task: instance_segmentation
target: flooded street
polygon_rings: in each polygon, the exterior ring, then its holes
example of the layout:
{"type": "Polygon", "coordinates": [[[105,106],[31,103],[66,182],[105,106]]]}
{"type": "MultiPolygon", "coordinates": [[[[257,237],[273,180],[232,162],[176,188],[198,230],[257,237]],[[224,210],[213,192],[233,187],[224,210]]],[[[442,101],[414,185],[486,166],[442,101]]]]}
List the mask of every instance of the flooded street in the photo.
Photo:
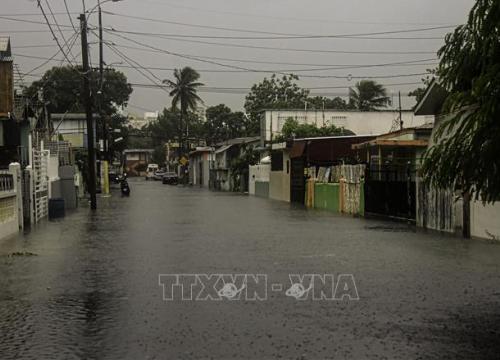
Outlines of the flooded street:
{"type": "Polygon", "coordinates": [[[130,180],[131,198],[122,198],[116,190],[111,198],[99,199],[99,210],[93,215],[84,207],[59,221],[45,222],[27,235],[5,241],[0,248],[0,359],[276,359],[418,359],[498,359],[500,347],[500,245],[431,234],[416,233],[404,224],[346,217],[292,207],[288,204],[239,195],[164,185],[141,180],[130,180]],[[267,274],[270,283],[290,283],[289,274],[353,274],[360,301],[299,301],[269,288],[266,301],[164,301],[158,274],[267,274]]]}

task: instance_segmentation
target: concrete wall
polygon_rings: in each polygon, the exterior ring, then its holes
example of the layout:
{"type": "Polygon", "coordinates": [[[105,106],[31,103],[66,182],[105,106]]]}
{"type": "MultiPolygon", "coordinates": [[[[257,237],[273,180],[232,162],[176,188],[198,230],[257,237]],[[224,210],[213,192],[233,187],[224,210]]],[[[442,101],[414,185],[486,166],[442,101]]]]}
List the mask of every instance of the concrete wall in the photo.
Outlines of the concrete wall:
{"type": "Polygon", "coordinates": [[[281,201],[290,202],[290,180],[291,182],[290,173],[290,158],[288,153],[285,150],[283,153],[283,171],[271,171],[269,181],[269,198],[281,201]]]}
{"type": "Polygon", "coordinates": [[[484,204],[481,202],[476,201],[471,203],[471,236],[479,238],[500,240],[500,203],[482,205],[484,204]]]}
{"type": "Polygon", "coordinates": [[[0,179],[1,182],[0,187],[0,241],[13,235],[17,234],[22,227],[23,221],[22,216],[23,212],[22,205],[21,176],[20,164],[11,164],[8,171],[2,172],[5,176],[0,179]]]}
{"type": "MultiPolygon", "coordinates": [[[[358,135],[378,135],[386,133],[390,131],[395,120],[400,115],[395,111],[360,112],[352,111],[324,111],[284,110],[275,110],[271,111],[266,111],[261,126],[261,135],[267,141],[271,140],[271,131],[273,138],[281,134],[281,130],[287,119],[291,117],[301,123],[314,124],[319,127],[333,125],[351,130],[358,135]]],[[[413,111],[403,111],[403,120],[405,128],[419,126],[434,121],[434,116],[415,116],[413,111]]]]}
{"type": "Polygon", "coordinates": [[[256,182],[264,182],[269,183],[270,173],[270,164],[262,164],[249,167],[249,195],[256,195],[256,182]]]}

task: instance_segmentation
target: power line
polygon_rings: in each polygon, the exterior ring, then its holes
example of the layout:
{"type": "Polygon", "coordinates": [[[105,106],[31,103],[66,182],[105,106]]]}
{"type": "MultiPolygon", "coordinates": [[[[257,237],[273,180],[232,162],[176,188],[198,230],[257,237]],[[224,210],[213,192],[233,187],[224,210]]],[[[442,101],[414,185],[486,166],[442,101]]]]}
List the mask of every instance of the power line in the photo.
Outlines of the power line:
{"type": "Polygon", "coordinates": [[[203,12],[213,13],[256,18],[263,18],[267,19],[292,21],[307,22],[312,22],[316,23],[321,22],[330,24],[333,23],[361,24],[378,25],[388,25],[386,24],[399,25],[446,25],[443,23],[402,22],[391,22],[387,21],[379,22],[355,21],[332,19],[314,19],[301,17],[299,18],[291,17],[275,16],[259,14],[251,14],[239,12],[226,11],[206,9],[198,7],[193,7],[165,1],[161,1],[143,0],[154,3],[168,6],[169,7],[181,8],[203,12]]]}
{"type": "Polygon", "coordinates": [[[183,38],[183,39],[165,36],[162,34],[156,34],[152,33],[118,30],[111,28],[105,28],[104,30],[110,34],[117,35],[120,33],[140,36],[153,37],[175,41],[218,46],[251,49],[268,50],[272,51],[291,52],[321,53],[344,54],[369,55],[405,55],[428,54],[436,54],[437,51],[382,51],[378,50],[372,51],[359,51],[337,50],[312,49],[290,48],[242,44],[226,43],[197,40],[183,38]]]}
{"type": "MultiPolygon", "coordinates": [[[[426,59],[406,61],[390,63],[368,64],[328,64],[306,63],[294,63],[284,62],[262,61],[254,60],[234,59],[228,58],[210,57],[198,55],[197,57],[211,59],[233,62],[265,64],[287,65],[296,66],[315,66],[319,67],[323,66],[328,68],[320,68],[310,69],[319,71],[328,70],[337,70],[354,69],[380,67],[407,66],[434,66],[438,64],[438,62],[430,62],[437,59],[426,59]]],[[[131,49],[148,52],[163,53],[162,51],[153,50],[145,48],[136,47],[113,43],[112,44],[121,48],[131,49]]],[[[244,70],[224,70],[206,69],[197,71],[202,72],[232,72],[236,73],[241,72],[248,72],[244,70]]],[[[16,53],[14,53],[15,56],[46,60],[49,59],[45,57],[16,53]]],[[[175,69],[173,68],[154,67],[150,66],[146,67],[152,70],[166,70],[171,71],[175,69]]],[[[18,48],[23,48],[38,47],[35,45],[29,45],[25,46],[15,46],[18,48]]],[[[289,72],[298,71],[310,71],[307,69],[290,69],[289,72]]],[[[123,65],[114,65],[114,67],[122,67],[127,68],[123,65]]],[[[184,54],[188,56],[193,56],[195,55],[184,54]]],[[[54,61],[60,61],[62,60],[54,59],[54,61]]],[[[268,71],[279,71],[281,70],[270,70],[268,71]]],[[[40,45],[44,47],[47,45],[40,45]]]]}
{"type": "MultiPolygon", "coordinates": [[[[45,0],[46,3],[50,13],[51,13],[53,20],[65,44],[68,49],[69,54],[73,57],[73,61],[76,61],[75,57],[72,53],[72,50],[69,45],[64,35],[53,11],[48,0],[45,0]]],[[[73,28],[75,31],[74,25],[73,28]]]]}
{"type": "Polygon", "coordinates": [[[38,0],[37,3],[47,24],[52,35],[58,46],[61,51],[61,52],[68,62],[68,63],[72,65],[72,63],[68,56],[64,51],[58,39],[55,34],[49,21],[41,4],[40,0],[38,0]]]}
{"type": "Polygon", "coordinates": [[[422,32],[434,30],[455,28],[458,25],[448,25],[414,29],[407,29],[391,31],[375,32],[358,34],[336,35],[311,35],[283,33],[254,30],[235,28],[222,27],[206,25],[193,24],[174,21],[150,18],[138,16],[115,13],[107,11],[102,11],[109,15],[145,21],[177,25],[189,27],[208,29],[227,31],[245,33],[251,33],[272,35],[293,36],[302,36],[306,37],[313,36],[331,37],[354,36],[358,36],[381,35],[403,33],[422,32]]]}
{"type": "MultiPolygon", "coordinates": [[[[118,34],[114,35],[130,41],[131,41],[139,45],[162,51],[168,54],[201,62],[205,62],[224,67],[229,68],[251,72],[258,73],[260,72],[273,73],[284,75],[290,75],[289,73],[281,72],[274,72],[264,71],[226,64],[209,60],[206,60],[195,57],[189,56],[182,54],[176,53],[161,49],[155,47],[144,43],[141,43],[118,34]]],[[[315,78],[338,78],[338,76],[328,75],[302,75],[302,77],[315,78]]],[[[412,74],[409,76],[419,76],[426,75],[426,73],[419,74],[412,74]]],[[[393,75],[389,77],[394,77],[393,75]]]]}

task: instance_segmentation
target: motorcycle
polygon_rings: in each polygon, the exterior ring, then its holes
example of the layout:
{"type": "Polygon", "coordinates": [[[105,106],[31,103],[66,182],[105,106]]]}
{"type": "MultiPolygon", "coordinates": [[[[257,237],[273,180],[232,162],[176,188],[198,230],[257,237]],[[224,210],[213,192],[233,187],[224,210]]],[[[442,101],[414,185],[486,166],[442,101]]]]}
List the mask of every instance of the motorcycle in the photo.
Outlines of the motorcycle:
{"type": "Polygon", "coordinates": [[[130,194],[130,188],[128,183],[126,174],[125,173],[120,182],[120,186],[121,192],[123,196],[129,196],[130,194]]]}

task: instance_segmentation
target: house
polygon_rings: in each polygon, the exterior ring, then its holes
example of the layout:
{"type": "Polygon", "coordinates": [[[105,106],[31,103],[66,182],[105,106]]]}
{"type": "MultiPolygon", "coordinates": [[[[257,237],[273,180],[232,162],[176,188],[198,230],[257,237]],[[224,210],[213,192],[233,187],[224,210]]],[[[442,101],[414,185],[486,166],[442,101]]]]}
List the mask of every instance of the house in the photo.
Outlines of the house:
{"type": "Polygon", "coordinates": [[[416,176],[429,142],[434,125],[430,123],[416,127],[403,129],[378,136],[371,140],[352,145],[353,150],[357,151],[357,157],[360,162],[367,165],[367,172],[364,183],[365,213],[416,221],[416,176]]]}
{"type": "Polygon", "coordinates": [[[290,201],[296,203],[304,204],[306,191],[306,177],[310,177],[315,178],[316,172],[321,168],[329,167],[344,164],[354,164],[358,162],[357,156],[356,152],[352,149],[352,145],[360,142],[369,141],[375,138],[375,136],[369,135],[351,135],[349,136],[337,136],[313,138],[296,139],[289,145],[290,149],[289,155],[291,160],[290,167],[291,171],[290,186],[290,201]]]}
{"type": "Polygon", "coordinates": [[[211,172],[211,187],[216,190],[229,191],[241,190],[246,192],[248,189],[248,175],[238,174],[234,171],[233,165],[235,161],[245,155],[249,151],[255,149],[258,145],[260,141],[260,137],[245,137],[243,138],[230,139],[218,145],[214,153],[215,155],[215,159],[214,167],[211,172]]]}
{"type": "Polygon", "coordinates": [[[143,176],[146,170],[147,166],[151,161],[154,150],[152,149],[128,149],[123,151],[124,163],[124,171],[130,176],[143,176]]]}
{"type": "Polygon", "coordinates": [[[193,151],[189,153],[189,182],[195,186],[204,187],[209,187],[210,183],[210,170],[212,169],[215,156],[214,153],[214,149],[211,147],[198,147],[193,151]]]}
{"type": "MultiPolygon", "coordinates": [[[[313,124],[319,127],[328,126],[332,125],[349,130],[355,134],[378,135],[389,132],[393,129],[400,128],[401,124],[398,111],[375,111],[367,112],[355,111],[317,110],[303,110],[276,109],[272,110],[263,110],[261,120],[261,145],[263,146],[270,143],[280,135],[284,124],[290,118],[295,120],[300,124],[313,124]]],[[[419,126],[429,122],[433,120],[433,116],[416,116],[412,110],[404,110],[402,113],[402,126],[405,128],[419,126]]]]}
{"type": "MultiPolygon", "coordinates": [[[[69,142],[74,149],[87,149],[87,140],[88,136],[87,127],[86,114],[82,113],[55,113],[50,115],[54,134],[60,139],[69,142]]],[[[96,139],[96,119],[98,119],[98,114],[93,114],[93,121],[94,139],[96,139]]]]}
{"type": "Polygon", "coordinates": [[[10,38],[6,37],[0,37],[0,154],[0,164],[4,167],[14,160],[14,156],[16,152],[15,144],[11,144],[12,135],[9,131],[11,127],[14,108],[14,95],[13,60],[11,50],[10,38]]]}
{"type": "MultiPolygon", "coordinates": [[[[451,233],[461,233],[465,237],[470,237],[500,240],[500,205],[498,201],[493,204],[484,204],[480,201],[465,201],[462,194],[451,189],[439,189],[424,183],[421,178],[417,178],[417,208],[416,221],[418,226],[427,229],[451,233]]],[[[415,109],[416,116],[423,116],[436,115],[436,126],[433,131],[429,147],[433,146],[440,139],[435,136],[436,130],[441,122],[447,118],[448,114],[442,113],[444,103],[449,94],[440,84],[435,78],[428,87],[423,97],[415,109]]],[[[443,136],[453,136],[453,129],[443,136]]]]}

